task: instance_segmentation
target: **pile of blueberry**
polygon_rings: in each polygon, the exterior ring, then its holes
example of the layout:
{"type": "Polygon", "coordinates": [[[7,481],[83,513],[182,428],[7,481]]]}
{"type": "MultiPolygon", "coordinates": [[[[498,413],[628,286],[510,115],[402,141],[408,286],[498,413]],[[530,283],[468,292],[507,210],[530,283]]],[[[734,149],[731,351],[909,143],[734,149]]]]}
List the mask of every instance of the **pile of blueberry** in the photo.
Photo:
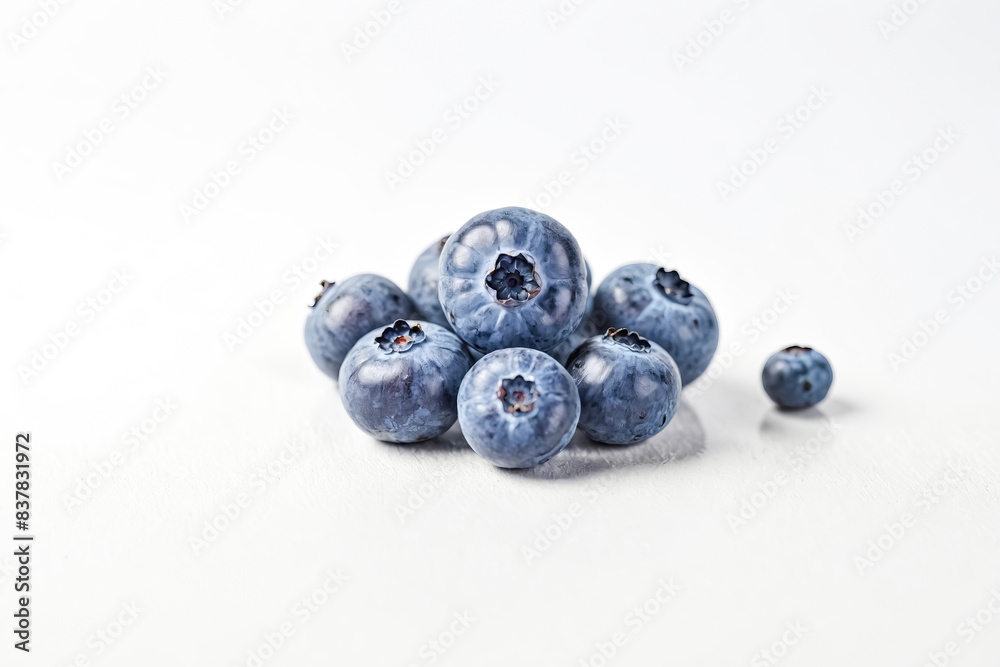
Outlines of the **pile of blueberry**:
{"type": "MultiPolygon", "coordinates": [[[[409,276],[408,295],[386,278],[371,274],[357,275],[337,284],[324,282],[305,324],[305,342],[316,365],[336,380],[347,412],[362,430],[380,440],[409,444],[439,436],[458,420],[470,447],[497,466],[520,469],[541,464],[562,451],[578,427],[599,443],[628,444],[643,441],[664,429],[676,412],[682,386],[693,381],[707,369],[719,341],[718,319],[707,297],[675,272],[649,264],[630,264],[616,270],[591,294],[591,274],[577,241],[563,225],[544,214],[516,206],[481,213],[419,255],[409,276]]],[[[767,394],[782,407],[810,407],[824,398],[833,380],[828,361],[813,349],[795,346],[774,354],[764,366],[763,383],[767,394]]]]}

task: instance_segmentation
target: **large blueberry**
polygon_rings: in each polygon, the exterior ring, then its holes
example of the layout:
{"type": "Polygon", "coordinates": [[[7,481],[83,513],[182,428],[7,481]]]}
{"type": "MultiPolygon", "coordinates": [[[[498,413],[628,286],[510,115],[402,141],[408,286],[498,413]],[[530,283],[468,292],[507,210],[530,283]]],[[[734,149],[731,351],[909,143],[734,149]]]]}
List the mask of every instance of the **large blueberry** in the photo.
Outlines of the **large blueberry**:
{"type": "Polygon", "coordinates": [[[465,438],[474,450],[495,465],[506,468],[526,468],[544,463],[562,450],[573,436],[580,414],[580,401],[573,379],[559,363],[543,352],[526,348],[508,348],[487,354],[474,365],[462,383],[458,400],[460,425],[465,438]]]}
{"type": "Polygon", "coordinates": [[[676,362],[685,386],[702,374],[708,366],[718,345],[719,333],[717,317],[707,297],[697,288],[681,278],[676,271],[669,271],[652,264],[642,263],[623,266],[608,276],[596,291],[591,318],[597,326],[623,328],[635,331],[664,348],[676,362]]]}
{"type": "Polygon", "coordinates": [[[344,358],[357,340],[368,331],[400,318],[416,318],[418,314],[415,307],[407,295],[391,281],[381,276],[370,274],[361,274],[337,283],[322,281],[322,291],[314,303],[305,323],[305,342],[312,359],[323,372],[336,379],[344,358]]]}
{"type": "Polygon", "coordinates": [[[418,308],[423,319],[451,328],[442,310],[438,296],[439,259],[449,235],[447,235],[425,249],[418,257],[413,266],[409,275],[407,288],[408,294],[418,308]]]}
{"type": "Polygon", "coordinates": [[[603,336],[595,336],[587,340],[570,355],[567,367],[577,386],[581,403],[580,428],[596,441],[609,444],[627,444],[642,441],[660,432],[672,419],[677,409],[681,388],[681,379],[676,365],[670,355],[657,344],[627,330],[610,328],[603,336]]]}
{"type": "Polygon", "coordinates": [[[812,406],[823,400],[831,387],[833,379],[832,368],[825,356],[810,347],[791,346],[772,355],[765,363],[762,374],[762,381],[766,393],[778,405],[789,408],[803,408],[812,406]]]}
{"type": "Polygon", "coordinates": [[[345,359],[340,370],[339,388],[345,408],[353,420],[362,430],[380,440],[405,443],[422,441],[440,435],[453,425],[457,417],[457,396],[462,380],[471,364],[463,342],[450,331],[436,324],[425,322],[398,320],[392,325],[372,331],[358,340],[345,359]]]}
{"type": "Polygon", "coordinates": [[[586,268],[579,246],[567,229],[547,215],[519,207],[509,207],[485,212],[474,217],[448,239],[440,259],[439,298],[444,312],[456,333],[471,346],[485,352],[511,347],[528,347],[541,350],[551,349],[568,336],[582,321],[587,301],[586,268]]]}

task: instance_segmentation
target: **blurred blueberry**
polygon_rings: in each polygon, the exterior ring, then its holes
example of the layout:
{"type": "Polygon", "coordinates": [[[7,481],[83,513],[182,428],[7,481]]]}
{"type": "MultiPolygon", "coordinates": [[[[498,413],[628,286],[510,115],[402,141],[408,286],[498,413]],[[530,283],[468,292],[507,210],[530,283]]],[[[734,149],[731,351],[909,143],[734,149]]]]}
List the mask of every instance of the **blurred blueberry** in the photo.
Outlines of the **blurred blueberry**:
{"type": "Polygon", "coordinates": [[[340,371],[339,388],[344,405],[351,418],[365,432],[380,440],[405,443],[417,442],[438,436],[453,425],[457,417],[457,394],[462,381],[471,364],[463,342],[446,328],[427,322],[398,320],[391,326],[374,330],[358,340],[345,359],[340,371]]]}
{"type": "Polygon", "coordinates": [[[451,328],[441,308],[438,293],[439,259],[449,235],[447,235],[424,250],[416,260],[409,275],[407,291],[420,313],[423,319],[451,328]]]}
{"type": "Polygon", "coordinates": [[[476,452],[497,466],[507,468],[526,468],[544,463],[562,450],[572,438],[580,415],[580,401],[572,378],[559,363],[543,352],[526,348],[508,348],[490,353],[474,364],[462,383],[458,398],[459,420],[465,439],[476,452]]]}
{"type": "Polygon", "coordinates": [[[681,380],[675,361],[659,345],[625,329],[611,328],[604,335],[590,338],[574,351],[567,362],[567,367],[577,386],[581,404],[580,428],[596,441],[609,444],[627,444],[642,441],[660,432],[672,419],[677,409],[681,388],[681,380]]]}
{"type": "Polygon", "coordinates": [[[546,351],[567,338],[583,319],[587,300],[586,268],[579,246],[567,229],[547,215],[519,207],[509,207],[478,214],[449,237],[440,257],[439,299],[444,312],[456,333],[472,347],[484,352],[510,347],[527,347],[546,351]]]}
{"type": "Polygon", "coordinates": [[[762,381],[766,393],[778,405],[789,408],[803,408],[813,406],[824,399],[832,385],[833,375],[831,365],[823,355],[810,347],[791,346],[772,355],[765,363],[762,374],[762,381]]]}
{"type": "Polygon", "coordinates": [[[664,348],[676,362],[684,385],[690,383],[703,373],[710,363],[718,344],[719,334],[717,317],[707,297],[697,288],[682,279],[677,272],[659,268],[652,264],[642,263],[623,266],[608,276],[596,291],[591,319],[595,326],[625,328],[636,332],[664,348]]]}
{"type": "Polygon", "coordinates": [[[368,331],[400,318],[414,318],[418,316],[415,306],[402,290],[386,278],[371,274],[360,274],[338,283],[321,281],[322,291],[316,298],[305,324],[305,342],[313,361],[325,374],[337,379],[343,359],[357,340],[368,331]]]}

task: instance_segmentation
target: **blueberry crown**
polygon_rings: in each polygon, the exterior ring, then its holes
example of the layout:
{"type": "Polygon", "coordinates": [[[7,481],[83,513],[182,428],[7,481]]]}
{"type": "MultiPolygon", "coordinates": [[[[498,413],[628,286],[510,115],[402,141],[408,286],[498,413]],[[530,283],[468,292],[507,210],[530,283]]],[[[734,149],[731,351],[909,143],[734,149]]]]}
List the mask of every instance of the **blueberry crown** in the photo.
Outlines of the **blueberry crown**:
{"type": "Polygon", "coordinates": [[[319,294],[317,294],[313,302],[310,307],[315,307],[319,303],[322,298],[328,291],[334,287],[335,282],[331,281],[321,280],[320,284],[321,286],[321,290],[319,294]]]}
{"type": "Polygon", "coordinates": [[[497,397],[503,405],[505,411],[510,414],[528,413],[534,409],[534,404],[540,395],[534,382],[526,379],[519,374],[512,378],[505,378],[501,380],[501,385],[497,390],[497,397]]]}
{"type": "Polygon", "coordinates": [[[384,329],[381,335],[375,338],[375,342],[383,352],[388,353],[408,351],[412,346],[425,340],[426,335],[419,324],[411,324],[401,319],[395,321],[393,325],[384,329]]]}
{"type": "Polygon", "coordinates": [[[624,328],[617,329],[611,326],[604,335],[606,339],[610,338],[613,343],[622,345],[636,352],[648,352],[651,348],[649,341],[635,332],[631,332],[624,328]]]}
{"type": "Polygon", "coordinates": [[[812,348],[802,346],[794,345],[786,348],[782,351],[784,352],[795,355],[805,354],[812,351],[812,348]]]}
{"type": "Polygon", "coordinates": [[[486,285],[495,292],[497,300],[506,304],[514,304],[526,301],[535,297],[540,290],[540,284],[533,265],[522,253],[515,256],[500,254],[497,259],[494,270],[487,274],[486,285]]]}
{"type": "Polygon", "coordinates": [[[690,303],[693,298],[689,283],[681,278],[678,272],[674,270],[669,271],[661,267],[657,271],[654,283],[660,290],[663,295],[675,302],[682,305],[686,305],[690,303]]]}

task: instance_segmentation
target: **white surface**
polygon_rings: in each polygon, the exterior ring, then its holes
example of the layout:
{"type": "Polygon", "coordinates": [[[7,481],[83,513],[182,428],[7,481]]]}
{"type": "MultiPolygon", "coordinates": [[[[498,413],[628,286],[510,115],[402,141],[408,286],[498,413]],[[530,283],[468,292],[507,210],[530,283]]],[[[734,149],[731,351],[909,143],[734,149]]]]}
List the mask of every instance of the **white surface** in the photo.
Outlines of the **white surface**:
{"type": "MultiPolygon", "coordinates": [[[[557,3],[406,2],[373,42],[348,64],[339,47],[385,3],[246,1],[220,21],[211,2],[121,3],[68,3],[17,52],[4,42],[1,175],[2,439],[28,429],[34,436],[34,652],[28,657],[11,649],[12,580],[2,571],[3,664],[197,665],[240,665],[286,620],[295,631],[266,665],[430,665],[425,646],[467,611],[475,620],[434,665],[578,664],[621,631],[627,641],[607,664],[766,664],[757,652],[781,640],[788,622],[808,628],[780,665],[919,665],[954,640],[960,652],[948,664],[988,665],[1000,660],[1000,615],[970,637],[960,626],[1000,589],[996,387],[999,280],[989,281],[960,309],[954,291],[1000,250],[996,200],[1000,5],[983,1],[929,2],[886,40],[877,24],[893,14],[892,2],[585,2],[553,31],[545,16],[557,3]],[[533,200],[563,170],[572,181],[546,210],[574,230],[599,280],[621,263],[644,260],[673,265],[711,296],[722,323],[722,348],[744,347],[717,379],[693,395],[662,437],[633,449],[597,448],[580,438],[547,466],[529,473],[502,472],[481,461],[453,432],[436,444],[400,448],[374,442],[352,427],[330,382],[311,365],[301,339],[302,322],[318,281],[374,270],[402,284],[417,251],[481,210],[533,200]],[[808,414],[775,412],[760,389],[759,371],[768,354],[790,343],[812,344],[830,357],[837,377],[829,400],[808,414]],[[439,126],[447,139],[399,188],[390,192],[383,174],[439,126]],[[59,181],[51,164],[107,116],[114,129],[78,169],[59,181]],[[242,170],[205,211],[186,224],[178,209],[230,159],[242,170]],[[725,203],[716,183],[772,136],[778,151],[725,203]],[[887,213],[852,243],[843,227],[897,178],[906,186],[887,213]],[[734,19],[694,63],[679,73],[673,55],[727,7],[734,19]],[[917,518],[880,561],[860,574],[854,559],[907,511],[917,518]],[[23,382],[17,369],[70,322],[80,330],[38,376],[23,382]],[[296,118],[251,162],[239,147],[283,106],[296,118]],[[948,319],[911,360],[895,370],[887,357],[941,309],[948,319]],[[87,474],[118,449],[125,460],[72,512],[63,503],[87,474]],[[915,182],[904,164],[950,126],[960,138],[915,182]],[[734,531],[727,517],[775,475],[786,481],[748,524],[734,531]],[[216,540],[196,554],[190,541],[243,493],[250,502],[216,540]],[[580,509],[569,528],[530,564],[521,549],[576,503],[580,509]],[[350,579],[305,621],[292,607],[338,569],[350,579]],[[284,301],[232,351],[225,338],[275,289],[284,301]],[[168,74],[125,119],[115,102],[156,65],[168,74]],[[626,126],[606,151],[581,171],[577,148],[599,135],[609,118],[626,126]],[[824,85],[830,96],[789,139],[775,125],[824,85]],[[92,320],[77,307],[124,269],[133,277],[92,320]],[[445,116],[452,105],[476,91],[481,76],[500,84],[460,125],[445,116]],[[918,497],[951,463],[969,467],[925,513],[918,497]],[[134,600],[143,611],[107,649],[94,636],[134,600]],[[162,398],[177,408],[131,451],[122,436],[151,417],[162,398]],[[656,595],[663,578],[681,589],[639,627],[629,611],[656,595]],[[292,439],[306,446],[276,480],[258,476],[292,439]],[[795,468],[787,461],[818,433],[832,419],[837,434],[795,468]],[[427,503],[401,521],[397,508],[427,484],[427,503]],[[332,258],[310,265],[319,236],[339,245],[332,258]],[[794,305],[773,320],[767,310],[783,290],[794,305]],[[288,272],[307,261],[304,281],[288,272]]],[[[11,539],[12,443],[0,462],[0,539],[11,539]]],[[[16,32],[38,3],[5,2],[2,26],[16,32]]]]}

